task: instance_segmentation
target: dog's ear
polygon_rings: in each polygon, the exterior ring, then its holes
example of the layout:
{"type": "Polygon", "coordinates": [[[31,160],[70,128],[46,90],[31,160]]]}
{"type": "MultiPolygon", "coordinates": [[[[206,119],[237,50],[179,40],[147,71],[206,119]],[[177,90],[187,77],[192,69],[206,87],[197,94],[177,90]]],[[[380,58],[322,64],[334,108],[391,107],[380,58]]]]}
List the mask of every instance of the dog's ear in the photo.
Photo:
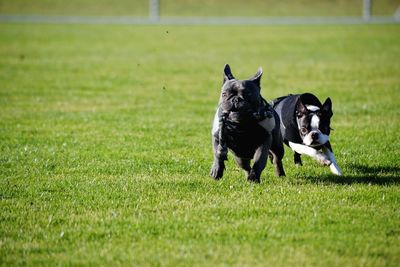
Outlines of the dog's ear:
{"type": "Polygon", "coordinates": [[[260,88],[261,88],[260,85],[261,75],[262,77],[263,72],[262,67],[259,67],[256,74],[251,78],[249,79],[252,81],[260,88]]]}
{"type": "Polygon", "coordinates": [[[304,115],[308,113],[308,110],[302,102],[300,99],[297,104],[296,111],[296,115],[299,119],[300,118],[304,115]]]}
{"type": "Polygon", "coordinates": [[[228,80],[230,80],[235,79],[232,73],[229,65],[227,63],[224,68],[223,83],[223,84],[228,80]]]}
{"type": "Polygon", "coordinates": [[[330,98],[328,97],[325,101],[323,105],[322,104],[322,109],[323,113],[325,113],[329,118],[333,116],[332,107],[332,102],[330,98]]]}

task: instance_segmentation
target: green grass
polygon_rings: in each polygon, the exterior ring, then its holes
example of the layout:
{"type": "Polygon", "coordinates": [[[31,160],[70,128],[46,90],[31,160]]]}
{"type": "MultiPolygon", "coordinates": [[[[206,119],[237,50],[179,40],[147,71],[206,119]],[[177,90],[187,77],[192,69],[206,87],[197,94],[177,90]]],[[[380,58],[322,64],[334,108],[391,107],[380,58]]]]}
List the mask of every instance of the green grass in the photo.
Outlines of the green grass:
{"type": "Polygon", "coordinates": [[[221,266],[398,266],[400,262],[400,143],[399,139],[400,63],[400,27],[396,25],[376,26],[256,26],[249,27],[205,26],[109,26],[0,24],[0,266],[38,265],[221,266]],[[291,151],[287,150],[284,165],[287,175],[284,179],[274,177],[271,163],[263,173],[261,185],[249,184],[230,156],[224,178],[217,182],[207,176],[212,160],[210,129],[222,79],[222,67],[229,62],[237,78],[246,78],[254,74],[258,66],[263,66],[262,95],[269,100],[284,94],[311,91],[321,98],[332,97],[334,111],[332,141],[338,162],[346,176],[338,178],[329,174],[329,170],[305,157],[303,168],[294,168],[291,151]]]}
{"type": "MultiPolygon", "coordinates": [[[[362,0],[298,0],[294,1],[286,0],[277,1],[273,0],[250,0],[245,3],[241,0],[205,0],[201,1],[193,0],[160,0],[161,12],[161,16],[361,16],[362,12],[362,0]]],[[[147,16],[149,8],[149,0],[120,0],[116,1],[110,0],[71,0],[67,1],[61,0],[0,0],[0,13],[5,14],[33,14],[56,15],[76,15],[133,16],[147,16]]],[[[381,0],[377,1],[373,1],[373,15],[385,15],[392,16],[400,5],[400,0],[381,0]]]]}

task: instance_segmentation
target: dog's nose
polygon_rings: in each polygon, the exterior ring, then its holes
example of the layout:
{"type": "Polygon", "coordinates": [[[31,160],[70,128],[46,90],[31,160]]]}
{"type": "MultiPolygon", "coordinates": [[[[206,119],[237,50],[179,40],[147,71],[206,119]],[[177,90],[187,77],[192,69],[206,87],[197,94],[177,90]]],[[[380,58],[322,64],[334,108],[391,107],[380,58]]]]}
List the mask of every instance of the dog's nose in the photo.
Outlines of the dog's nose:
{"type": "Polygon", "coordinates": [[[240,96],[238,96],[233,99],[233,103],[237,103],[245,101],[244,100],[244,98],[240,96]]]}
{"type": "Polygon", "coordinates": [[[313,140],[317,140],[319,136],[320,135],[316,132],[315,132],[311,134],[311,136],[313,140]]]}
{"type": "Polygon", "coordinates": [[[243,107],[244,103],[244,99],[239,97],[235,97],[232,101],[233,107],[236,109],[241,109],[243,107]]]}

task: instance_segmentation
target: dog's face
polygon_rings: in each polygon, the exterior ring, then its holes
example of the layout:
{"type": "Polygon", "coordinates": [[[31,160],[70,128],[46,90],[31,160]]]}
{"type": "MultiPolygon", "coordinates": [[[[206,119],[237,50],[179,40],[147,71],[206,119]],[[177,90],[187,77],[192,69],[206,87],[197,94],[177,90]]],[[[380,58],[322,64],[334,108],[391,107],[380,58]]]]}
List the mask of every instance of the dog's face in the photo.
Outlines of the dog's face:
{"type": "Polygon", "coordinates": [[[330,120],[333,115],[332,108],[332,101],[328,97],[322,106],[308,105],[301,102],[301,99],[299,102],[296,109],[297,124],[299,128],[299,132],[304,144],[308,146],[317,146],[322,145],[329,141],[329,135],[331,130],[330,125],[330,120]]]}
{"type": "Polygon", "coordinates": [[[233,121],[237,122],[241,122],[249,119],[254,112],[257,111],[261,103],[260,90],[260,81],[262,74],[262,70],[263,69],[259,68],[256,74],[251,78],[247,80],[236,80],[232,74],[229,65],[226,65],[224,69],[224,79],[220,99],[220,105],[224,112],[229,112],[229,118],[233,121]]]}

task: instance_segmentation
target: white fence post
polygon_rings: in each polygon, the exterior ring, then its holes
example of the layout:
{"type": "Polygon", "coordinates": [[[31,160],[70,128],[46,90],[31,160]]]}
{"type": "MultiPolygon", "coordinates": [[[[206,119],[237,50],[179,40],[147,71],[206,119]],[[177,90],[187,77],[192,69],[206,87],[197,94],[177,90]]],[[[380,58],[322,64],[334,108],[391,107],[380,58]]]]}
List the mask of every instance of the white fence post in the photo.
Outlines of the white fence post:
{"type": "Polygon", "coordinates": [[[372,15],[372,1],[374,0],[363,0],[363,18],[365,21],[369,21],[371,19],[372,15]]]}
{"type": "Polygon", "coordinates": [[[394,15],[395,22],[396,21],[400,21],[400,6],[399,6],[396,11],[394,15]]]}
{"type": "Polygon", "coordinates": [[[149,19],[152,21],[159,21],[160,17],[160,0],[149,0],[149,19]]]}

